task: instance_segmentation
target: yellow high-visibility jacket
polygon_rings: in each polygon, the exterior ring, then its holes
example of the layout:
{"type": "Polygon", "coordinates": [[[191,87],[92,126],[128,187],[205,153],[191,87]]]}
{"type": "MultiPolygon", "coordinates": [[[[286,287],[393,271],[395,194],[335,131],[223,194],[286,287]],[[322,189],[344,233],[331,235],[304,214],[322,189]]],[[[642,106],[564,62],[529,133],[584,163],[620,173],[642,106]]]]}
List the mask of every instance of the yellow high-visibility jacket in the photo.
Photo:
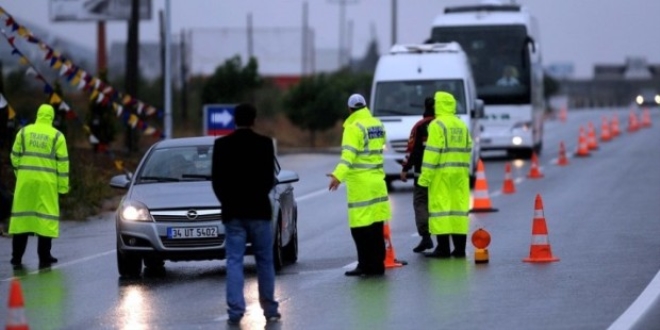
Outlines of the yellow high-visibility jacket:
{"type": "Polygon", "coordinates": [[[352,113],[344,123],[343,128],[341,159],[332,174],[341,182],[345,182],[347,189],[348,213],[349,226],[352,228],[368,226],[376,222],[390,221],[391,212],[385,179],[383,151],[385,144],[385,129],[380,120],[372,116],[369,109],[365,107],[352,113]]]}
{"type": "Polygon", "coordinates": [[[59,237],[59,219],[60,215],[58,194],[66,194],[69,190],[69,164],[67,147],[64,135],[54,128],[52,124],[55,114],[53,107],[49,105],[43,105],[38,109],[36,122],[23,128],[17,133],[11,154],[11,162],[17,177],[9,228],[9,234],[32,233],[49,237],[59,237]]]}
{"type": "Polygon", "coordinates": [[[436,119],[430,123],[428,130],[428,138],[423,157],[421,175],[418,180],[418,184],[429,188],[429,230],[432,235],[455,234],[467,234],[469,230],[469,220],[468,216],[470,196],[469,177],[469,170],[471,159],[472,141],[468,128],[462,120],[455,116],[456,102],[451,94],[444,92],[436,92],[435,97],[435,109],[436,119]]]}

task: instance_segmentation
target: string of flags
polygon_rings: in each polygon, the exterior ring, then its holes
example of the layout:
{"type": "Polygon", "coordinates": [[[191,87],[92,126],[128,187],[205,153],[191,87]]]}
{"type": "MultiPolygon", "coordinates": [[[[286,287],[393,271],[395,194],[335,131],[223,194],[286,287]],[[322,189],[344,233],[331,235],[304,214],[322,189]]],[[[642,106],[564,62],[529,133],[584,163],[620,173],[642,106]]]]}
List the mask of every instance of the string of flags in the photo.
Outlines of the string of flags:
{"type": "MultiPolygon", "coordinates": [[[[4,20],[4,25],[17,35],[31,44],[37,45],[44,55],[43,60],[64,79],[73,87],[90,93],[90,100],[105,106],[110,105],[116,117],[132,128],[142,131],[144,135],[162,137],[162,132],[142,119],[155,116],[162,117],[162,111],[127,94],[123,94],[105,82],[75,65],[72,61],[37,37],[24,26],[19,23],[0,5],[0,19],[4,20]]],[[[19,57],[19,63],[30,66],[25,73],[31,75],[44,83],[44,93],[50,96],[51,104],[60,104],[58,109],[66,111],[68,119],[73,119],[78,117],[45,80],[28,59],[15,45],[16,35],[10,35],[3,30],[2,32],[12,49],[12,54],[19,57]]],[[[89,127],[84,129],[89,133],[89,127]]]]}

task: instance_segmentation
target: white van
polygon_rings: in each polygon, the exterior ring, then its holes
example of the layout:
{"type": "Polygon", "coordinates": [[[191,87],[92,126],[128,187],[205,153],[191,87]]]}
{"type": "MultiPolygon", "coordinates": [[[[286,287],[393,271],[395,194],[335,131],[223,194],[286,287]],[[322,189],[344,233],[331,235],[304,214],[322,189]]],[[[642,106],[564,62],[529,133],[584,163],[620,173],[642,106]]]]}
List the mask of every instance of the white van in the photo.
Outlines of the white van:
{"type": "Polygon", "coordinates": [[[380,57],[374,75],[370,100],[370,108],[374,116],[378,117],[385,126],[387,138],[384,165],[388,187],[400,177],[410,131],[416,122],[421,119],[424,111],[424,98],[433,96],[438,91],[445,91],[453,94],[457,102],[457,114],[466,124],[470,130],[473,139],[472,162],[470,170],[471,185],[473,185],[480,151],[479,134],[479,120],[483,115],[483,102],[477,99],[471,68],[466,55],[459,44],[455,42],[447,43],[421,44],[406,44],[394,45],[387,54],[380,57]]]}

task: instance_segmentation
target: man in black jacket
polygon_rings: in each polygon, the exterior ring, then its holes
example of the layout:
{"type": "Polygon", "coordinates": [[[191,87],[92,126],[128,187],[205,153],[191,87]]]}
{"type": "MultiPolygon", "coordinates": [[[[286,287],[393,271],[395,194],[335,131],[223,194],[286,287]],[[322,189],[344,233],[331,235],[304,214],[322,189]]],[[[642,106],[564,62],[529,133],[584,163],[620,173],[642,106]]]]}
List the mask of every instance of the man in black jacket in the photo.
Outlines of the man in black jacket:
{"type": "Polygon", "coordinates": [[[403,182],[407,182],[407,173],[414,168],[414,180],[413,203],[415,215],[415,220],[418,233],[422,238],[419,244],[412,250],[417,254],[429,249],[433,248],[433,242],[430,235],[428,227],[429,216],[428,209],[428,188],[417,185],[417,179],[421,172],[422,160],[425,146],[428,135],[428,126],[434,118],[434,99],[431,97],[426,97],[424,104],[424,108],[423,118],[416,123],[411,130],[406,153],[407,153],[400,176],[403,182]]]}
{"type": "Polygon", "coordinates": [[[252,129],[256,116],[256,108],[249,104],[240,104],[235,109],[234,118],[237,129],[229,135],[216,139],[213,150],[212,177],[213,190],[222,207],[222,216],[226,237],[226,262],[227,266],[226,297],[230,324],[239,324],[245,312],[243,261],[248,240],[250,240],[256,262],[258,277],[259,299],[265,318],[270,322],[279,320],[278,302],[274,299],[275,273],[273,258],[273,243],[272,208],[269,194],[275,184],[275,157],[272,139],[256,133],[252,129]]]}

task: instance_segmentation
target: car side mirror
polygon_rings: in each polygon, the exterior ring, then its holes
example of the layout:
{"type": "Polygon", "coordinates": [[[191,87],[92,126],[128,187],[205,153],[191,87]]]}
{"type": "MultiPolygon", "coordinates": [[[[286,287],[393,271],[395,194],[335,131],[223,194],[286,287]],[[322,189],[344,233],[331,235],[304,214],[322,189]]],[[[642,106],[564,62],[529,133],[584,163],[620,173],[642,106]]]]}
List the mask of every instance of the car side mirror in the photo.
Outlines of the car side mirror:
{"type": "Polygon", "coordinates": [[[281,170],[277,176],[277,184],[281,184],[298,182],[299,181],[299,177],[297,173],[292,171],[286,170],[281,170]]]}
{"type": "Polygon", "coordinates": [[[123,174],[117,175],[112,177],[110,181],[110,185],[112,188],[123,189],[128,189],[129,186],[132,178],[132,173],[127,171],[123,174]]]}
{"type": "Polygon", "coordinates": [[[525,44],[531,46],[532,53],[536,53],[536,43],[534,39],[532,37],[528,36],[527,36],[525,40],[525,44]]]}
{"type": "Polygon", "coordinates": [[[474,108],[471,112],[471,118],[476,119],[484,118],[485,117],[484,108],[484,104],[483,100],[479,99],[476,99],[474,103],[474,108]]]}

